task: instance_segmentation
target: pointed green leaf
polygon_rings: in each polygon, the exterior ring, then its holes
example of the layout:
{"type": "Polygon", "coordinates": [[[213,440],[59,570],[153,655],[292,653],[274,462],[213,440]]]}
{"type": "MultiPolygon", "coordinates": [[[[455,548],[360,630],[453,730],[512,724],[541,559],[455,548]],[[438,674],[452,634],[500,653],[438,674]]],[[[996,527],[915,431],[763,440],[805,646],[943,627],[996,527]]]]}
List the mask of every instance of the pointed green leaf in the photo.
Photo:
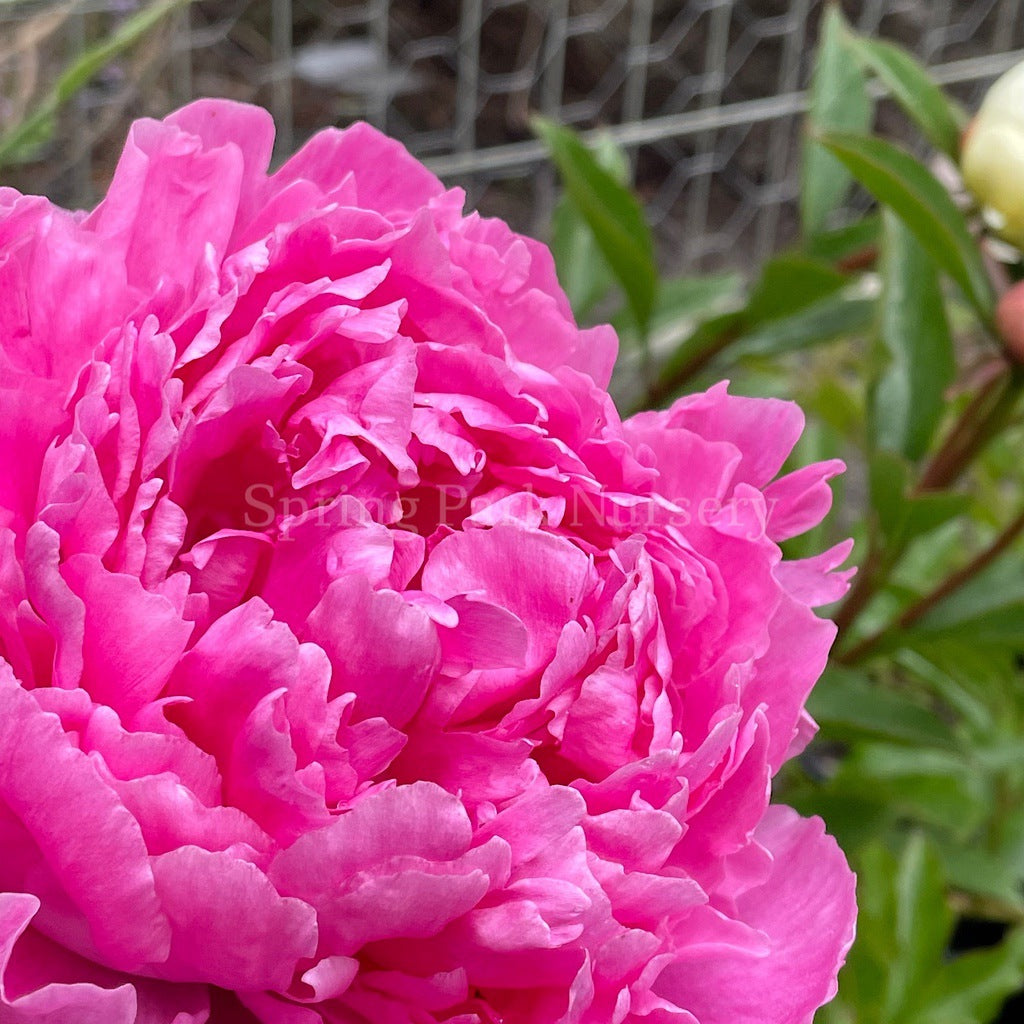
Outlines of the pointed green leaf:
{"type": "Polygon", "coordinates": [[[951,884],[964,891],[997,901],[1006,907],[1024,911],[1024,810],[1018,807],[1002,816],[988,842],[965,845],[948,840],[940,835],[940,850],[951,884]]]}
{"type": "Polygon", "coordinates": [[[561,175],[568,197],[586,221],[604,257],[622,288],[642,334],[646,334],[655,302],[658,278],[655,262],[653,237],[638,200],[615,176],[603,167],[574,132],[544,119],[534,118],[534,131],[545,144],[561,175]]]}
{"type": "MultiPolygon", "coordinates": [[[[740,273],[731,271],[705,275],[670,278],[661,280],[650,324],[651,335],[659,346],[680,342],[692,333],[700,322],[737,307],[741,303],[744,280],[740,273]]],[[[621,336],[636,328],[627,309],[611,320],[621,336]]]]}
{"type": "Polygon", "coordinates": [[[65,102],[81,89],[91,78],[120,54],[147,34],[165,17],[174,10],[188,4],[192,0],[162,0],[144,7],[121,24],[110,37],[82,54],[60,78],[56,90],[60,102],[65,102]]]}
{"type": "Polygon", "coordinates": [[[744,316],[742,311],[727,311],[701,322],[667,357],[659,372],[658,384],[663,400],[672,399],[690,379],[690,367],[702,366],[735,340],[743,330],[744,316]]]}
{"type": "Polygon", "coordinates": [[[668,278],[661,283],[651,327],[656,330],[669,328],[673,323],[701,318],[711,312],[735,301],[743,284],[742,276],[734,271],[695,277],[668,278]]]}
{"type": "MultiPolygon", "coordinates": [[[[1006,638],[1001,642],[991,642],[982,634],[980,640],[973,619],[969,618],[951,628],[928,631],[917,628],[942,606],[937,606],[912,629],[903,631],[901,641],[904,646],[917,652],[938,675],[931,681],[932,686],[964,717],[965,723],[970,725],[979,745],[985,745],[1003,735],[1018,736],[1024,717],[1024,688],[1020,684],[1019,654],[1021,647],[1019,630],[1012,640],[1006,638]],[[950,678],[947,687],[942,687],[942,674],[950,678]]],[[[998,596],[1001,586],[990,577],[985,585],[998,596]]],[[[921,663],[909,662],[910,671],[923,669],[921,663]]]]}
{"type": "Polygon", "coordinates": [[[958,159],[961,135],[969,120],[963,108],[944,92],[927,71],[908,51],[887,41],[863,38],[850,33],[846,43],[862,65],[878,77],[893,98],[918,125],[931,144],[954,159],[958,159]]]}
{"type": "Polygon", "coordinates": [[[978,246],[973,238],[963,217],[946,190],[926,167],[904,150],[879,138],[864,135],[832,132],[821,136],[821,142],[846,165],[856,178],[880,202],[892,208],[939,267],[953,278],[986,324],[991,324],[995,299],[978,246]]]}
{"type": "Polygon", "coordinates": [[[934,748],[916,748],[878,742],[859,743],[840,765],[831,784],[834,793],[846,797],[884,801],[887,812],[911,821],[950,829],[962,837],[968,836],[984,820],[990,795],[986,780],[979,775],[975,766],[956,752],[934,748]]]}
{"type": "Polygon", "coordinates": [[[873,389],[869,425],[876,446],[901,453],[914,461],[925,455],[945,408],[945,391],[955,377],[956,369],[953,344],[935,264],[906,227],[891,210],[885,210],[881,269],[883,288],[880,300],[879,336],[889,360],[873,389]]]}
{"type": "Polygon", "coordinates": [[[879,839],[861,846],[853,862],[857,873],[858,935],[839,978],[839,995],[825,1019],[850,1024],[989,1024],[1007,995],[1021,983],[1024,948],[1020,930],[1011,933],[999,946],[948,960],[947,947],[954,920],[946,900],[946,876],[935,848],[919,834],[911,834],[898,861],[879,839]]]}
{"type": "Polygon", "coordinates": [[[901,550],[915,540],[937,530],[955,518],[965,513],[970,505],[970,497],[962,493],[940,492],[933,493],[929,492],[917,496],[906,501],[900,523],[899,531],[895,535],[896,550],[901,550]]]}
{"type": "Polygon", "coordinates": [[[895,940],[884,1004],[886,1017],[896,1018],[904,1009],[915,1006],[917,994],[931,979],[943,956],[953,926],[953,917],[945,897],[945,882],[940,861],[919,832],[909,838],[900,860],[894,883],[895,905],[895,940]]]}
{"type": "Polygon", "coordinates": [[[863,673],[837,665],[830,665],[808,699],[808,711],[819,724],[825,737],[847,740],[869,738],[883,739],[912,745],[950,748],[955,745],[955,739],[949,726],[928,708],[893,690],[883,688],[863,673]]]}
{"type": "Polygon", "coordinates": [[[877,839],[862,846],[856,859],[858,919],[856,939],[839,977],[839,994],[837,1003],[848,1008],[848,1015],[838,1018],[858,1023],[881,1020],[881,1002],[886,989],[895,943],[895,901],[892,882],[897,870],[896,858],[877,839]]]}
{"type": "Polygon", "coordinates": [[[773,356],[831,342],[837,339],[863,334],[871,327],[875,312],[875,303],[868,299],[844,293],[828,296],[791,315],[765,322],[744,335],[730,348],[729,353],[734,359],[744,356],[773,356]]]}
{"type": "MultiPolygon", "coordinates": [[[[559,281],[565,291],[577,320],[583,321],[598,303],[609,293],[614,281],[610,268],[587,222],[578,208],[563,194],[553,211],[551,249],[556,265],[559,281]]],[[[625,187],[629,180],[629,164],[625,155],[609,136],[602,136],[591,148],[595,161],[625,187]]]]}
{"type": "Polygon", "coordinates": [[[923,636],[963,634],[972,638],[977,642],[983,639],[990,644],[1020,642],[1024,620],[1024,566],[1020,557],[1004,557],[953,592],[918,621],[910,633],[923,636]]]}
{"type": "Polygon", "coordinates": [[[608,293],[613,283],[611,271],[590,229],[575,206],[563,197],[556,206],[552,219],[551,251],[555,261],[558,277],[578,321],[583,321],[596,304],[608,293]]]}
{"type": "MultiPolygon", "coordinates": [[[[863,73],[857,62],[851,59],[844,46],[845,24],[837,6],[829,6],[823,19],[817,57],[810,88],[809,123],[813,130],[862,131],[867,129],[871,121],[872,109],[863,73]]],[[[851,183],[850,173],[812,137],[805,140],[801,173],[800,213],[805,236],[813,236],[826,228],[830,214],[845,200],[851,183]]]]}
{"type": "Polygon", "coordinates": [[[910,476],[910,468],[903,458],[892,452],[880,450],[871,455],[868,467],[868,487],[870,503],[882,533],[891,543],[893,537],[897,535],[905,518],[910,476]]]}
{"type": "Polygon", "coordinates": [[[901,650],[894,658],[895,663],[914,678],[922,682],[954,711],[972,729],[984,736],[989,734],[995,729],[995,718],[990,709],[956,678],[929,658],[916,650],[901,650]]]}

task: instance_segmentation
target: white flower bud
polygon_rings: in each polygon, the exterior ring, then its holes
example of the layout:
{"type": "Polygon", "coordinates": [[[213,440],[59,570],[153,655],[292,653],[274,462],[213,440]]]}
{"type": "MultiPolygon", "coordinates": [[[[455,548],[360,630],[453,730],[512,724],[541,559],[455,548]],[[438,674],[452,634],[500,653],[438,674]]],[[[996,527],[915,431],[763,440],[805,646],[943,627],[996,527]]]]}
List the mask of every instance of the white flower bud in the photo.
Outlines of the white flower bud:
{"type": "Polygon", "coordinates": [[[965,183],[983,206],[986,220],[999,234],[1020,248],[1024,248],[1024,62],[1007,72],[991,87],[964,138],[961,156],[961,167],[965,183]]]}

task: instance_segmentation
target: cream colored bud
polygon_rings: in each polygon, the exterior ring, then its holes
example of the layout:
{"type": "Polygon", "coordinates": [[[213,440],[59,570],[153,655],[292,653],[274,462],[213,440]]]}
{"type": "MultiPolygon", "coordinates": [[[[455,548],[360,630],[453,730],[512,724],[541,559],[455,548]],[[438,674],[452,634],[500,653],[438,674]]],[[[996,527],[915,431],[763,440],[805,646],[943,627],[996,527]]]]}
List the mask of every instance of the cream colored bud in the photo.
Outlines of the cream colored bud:
{"type": "Polygon", "coordinates": [[[1024,248],[1024,63],[1017,65],[999,79],[990,89],[963,139],[961,158],[961,168],[965,184],[982,205],[986,220],[995,231],[1020,248],[1024,248]]]}

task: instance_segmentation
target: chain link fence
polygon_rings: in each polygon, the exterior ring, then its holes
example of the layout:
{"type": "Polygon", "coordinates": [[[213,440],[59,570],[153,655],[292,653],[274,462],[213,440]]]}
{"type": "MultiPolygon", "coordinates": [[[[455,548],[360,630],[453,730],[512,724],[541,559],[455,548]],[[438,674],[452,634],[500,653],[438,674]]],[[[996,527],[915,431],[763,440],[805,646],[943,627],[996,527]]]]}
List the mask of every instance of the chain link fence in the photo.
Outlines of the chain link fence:
{"type": "MultiPolygon", "coordinates": [[[[321,126],[363,118],[396,136],[451,184],[465,186],[471,204],[541,235],[555,194],[553,176],[528,128],[534,111],[584,130],[608,130],[630,155],[636,185],[646,202],[667,267],[692,271],[722,265],[751,265],[793,237],[801,118],[823,0],[198,0],[175,15],[127,58],[109,67],[62,114],[49,141],[26,163],[5,173],[14,184],[73,205],[89,205],[106,184],[128,119],[143,114],[158,116],[196,95],[218,95],[264,103],[279,126],[278,157],[284,157],[321,126]]],[[[962,100],[973,104],[988,82],[1024,56],[1024,0],[851,0],[841,5],[853,25],[912,47],[962,100]]],[[[142,6],[138,0],[0,0],[0,118],[16,117],[65,62],[142,6]]],[[[884,105],[881,114],[897,134],[905,130],[898,113],[884,105]]]]}

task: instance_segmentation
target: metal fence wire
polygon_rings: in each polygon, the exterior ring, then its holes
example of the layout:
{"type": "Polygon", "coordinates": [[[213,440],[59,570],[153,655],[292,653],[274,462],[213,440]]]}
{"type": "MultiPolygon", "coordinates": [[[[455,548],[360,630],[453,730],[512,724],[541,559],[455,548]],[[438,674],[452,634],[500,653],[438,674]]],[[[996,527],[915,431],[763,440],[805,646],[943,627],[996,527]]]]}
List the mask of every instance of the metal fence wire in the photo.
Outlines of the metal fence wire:
{"type": "MultiPolygon", "coordinates": [[[[543,234],[554,196],[554,177],[528,127],[534,111],[584,130],[607,130],[630,155],[636,185],[646,203],[667,268],[690,270],[754,263],[793,237],[801,122],[823,0],[232,0],[197,0],[123,60],[104,71],[61,117],[50,140],[30,162],[5,174],[14,184],[72,205],[89,206],[108,179],[127,120],[141,114],[159,116],[195,95],[220,95],[263,103],[273,112],[279,129],[277,157],[284,157],[321,126],[365,119],[400,139],[449,183],[464,186],[473,207],[507,218],[518,229],[543,234]]],[[[854,26],[911,47],[961,99],[974,104],[988,82],[1024,56],[1024,0],[849,0],[840,5],[854,26]]],[[[13,118],[68,60],[142,6],[139,0],[0,0],[0,117],[13,118]]],[[[883,106],[881,115],[896,134],[907,132],[898,112],[883,106]]]]}

